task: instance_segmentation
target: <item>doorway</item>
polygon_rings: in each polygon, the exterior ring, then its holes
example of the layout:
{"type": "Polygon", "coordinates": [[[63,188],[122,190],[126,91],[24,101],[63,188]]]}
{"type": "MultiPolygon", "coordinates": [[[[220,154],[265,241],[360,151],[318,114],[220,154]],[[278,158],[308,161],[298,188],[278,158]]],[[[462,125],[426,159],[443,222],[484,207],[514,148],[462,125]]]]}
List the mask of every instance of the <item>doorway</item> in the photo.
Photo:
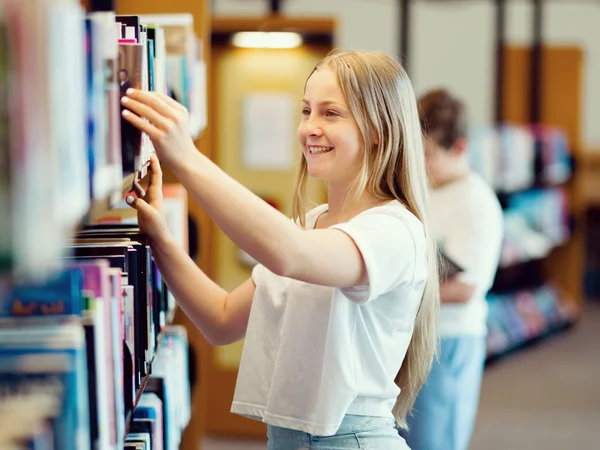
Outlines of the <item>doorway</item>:
{"type": "MultiPolygon", "coordinates": [[[[215,162],[227,173],[287,215],[291,215],[296,169],[302,155],[296,136],[296,128],[301,119],[301,101],[306,80],[318,62],[333,49],[334,21],[327,19],[244,19],[214,19],[212,24],[211,57],[211,90],[213,153],[215,162]],[[302,43],[299,47],[282,49],[260,48],[238,48],[232,44],[232,36],[239,31],[293,31],[302,37],[302,43]],[[270,154],[247,143],[252,134],[248,127],[259,128],[266,143],[280,142],[281,146],[270,149],[270,154]],[[267,117],[260,115],[261,107],[266,108],[269,104],[282,113],[267,117]]],[[[206,435],[234,436],[265,439],[266,427],[263,423],[238,416],[230,412],[243,344],[242,340],[232,345],[211,348],[206,370],[206,435]]],[[[250,277],[253,263],[217,228],[214,234],[213,273],[218,284],[230,291],[250,277]]],[[[322,182],[308,183],[307,197],[316,204],[326,202],[326,192],[322,182]]]]}

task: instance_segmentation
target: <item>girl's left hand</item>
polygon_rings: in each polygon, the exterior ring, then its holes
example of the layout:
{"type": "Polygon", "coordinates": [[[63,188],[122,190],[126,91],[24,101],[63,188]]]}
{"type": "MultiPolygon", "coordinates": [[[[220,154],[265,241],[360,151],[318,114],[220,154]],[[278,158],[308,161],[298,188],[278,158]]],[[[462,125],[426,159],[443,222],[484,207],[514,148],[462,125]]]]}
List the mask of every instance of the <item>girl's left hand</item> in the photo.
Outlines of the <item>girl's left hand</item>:
{"type": "Polygon", "coordinates": [[[190,135],[188,111],[185,107],[171,98],[161,93],[137,90],[129,88],[126,96],[122,97],[121,102],[126,109],[122,112],[123,117],[134,126],[149,136],[159,157],[160,161],[175,169],[183,164],[197,152],[190,135]]]}

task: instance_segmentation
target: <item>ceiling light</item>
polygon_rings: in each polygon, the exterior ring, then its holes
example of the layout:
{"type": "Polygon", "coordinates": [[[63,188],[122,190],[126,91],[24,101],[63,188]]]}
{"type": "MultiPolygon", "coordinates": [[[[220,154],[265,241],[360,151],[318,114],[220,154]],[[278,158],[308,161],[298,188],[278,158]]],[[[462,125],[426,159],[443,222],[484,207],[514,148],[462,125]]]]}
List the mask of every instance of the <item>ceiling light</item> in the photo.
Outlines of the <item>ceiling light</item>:
{"type": "Polygon", "coordinates": [[[302,44],[302,38],[298,33],[288,32],[239,32],[234,34],[232,41],[234,46],[244,48],[260,48],[283,49],[296,48],[302,44]]]}

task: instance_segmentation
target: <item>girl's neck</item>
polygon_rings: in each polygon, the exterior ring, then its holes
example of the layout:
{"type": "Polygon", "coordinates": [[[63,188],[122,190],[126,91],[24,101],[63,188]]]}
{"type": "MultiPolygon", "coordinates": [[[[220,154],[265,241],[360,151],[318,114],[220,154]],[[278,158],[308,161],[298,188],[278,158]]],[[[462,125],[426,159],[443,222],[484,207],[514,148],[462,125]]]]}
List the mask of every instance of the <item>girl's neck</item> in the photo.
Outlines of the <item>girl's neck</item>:
{"type": "Polygon", "coordinates": [[[333,186],[328,186],[328,212],[327,210],[328,221],[334,221],[341,222],[346,221],[360,213],[370,208],[384,204],[391,200],[382,200],[378,199],[373,195],[367,192],[364,192],[357,202],[347,210],[344,209],[347,196],[347,188],[337,189],[333,186]]]}

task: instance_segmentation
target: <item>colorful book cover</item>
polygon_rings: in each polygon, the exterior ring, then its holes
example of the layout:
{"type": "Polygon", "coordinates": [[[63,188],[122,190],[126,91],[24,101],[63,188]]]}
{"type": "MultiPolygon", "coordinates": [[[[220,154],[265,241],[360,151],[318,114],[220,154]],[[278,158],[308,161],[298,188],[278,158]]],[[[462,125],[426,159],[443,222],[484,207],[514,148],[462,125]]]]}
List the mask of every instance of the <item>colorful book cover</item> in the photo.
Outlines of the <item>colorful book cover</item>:
{"type": "Polygon", "coordinates": [[[14,287],[8,300],[0,303],[0,317],[58,316],[73,315],[80,316],[83,308],[82,302],[83,274],[80,269],[66,269],[45,283],[24,285],[14,287]]]}
{"type": "Polygon", "coordinates": [[[112,301],[108,273],[109,265],[107,260],[97,260],[89,262],[79,262],[73,266],[83,272],[83,290],[85,294],[93,296],[96,302],[96,310],[100,312],[101,316],[97,321],[96,333],[102,333],[96,337],[97,349],[96,369],[98,377],[102,377],[97,384],[103,389],[101,397],[108,402],[108,421],[100,432],[107,438],[110,445],[115,446],[117,440],[116,427],[116,405],[117,399],[114,372],[114,360],[117,349],[120,345],[116,346],[113,337],[112,301]]]}
{"type": "Polygon", "coordinates": [[[0,395],[14,395],[20,392],[26,392],[34,385],[57,394],[61,397],[60,414],[49,421],[53,431],[54,449],[77,450],[90,448],[89,416],[85,340],[83,327],[77,323],[67,325],[38,327],[32,328],[19,326],[0,329],[0,395]]]}

